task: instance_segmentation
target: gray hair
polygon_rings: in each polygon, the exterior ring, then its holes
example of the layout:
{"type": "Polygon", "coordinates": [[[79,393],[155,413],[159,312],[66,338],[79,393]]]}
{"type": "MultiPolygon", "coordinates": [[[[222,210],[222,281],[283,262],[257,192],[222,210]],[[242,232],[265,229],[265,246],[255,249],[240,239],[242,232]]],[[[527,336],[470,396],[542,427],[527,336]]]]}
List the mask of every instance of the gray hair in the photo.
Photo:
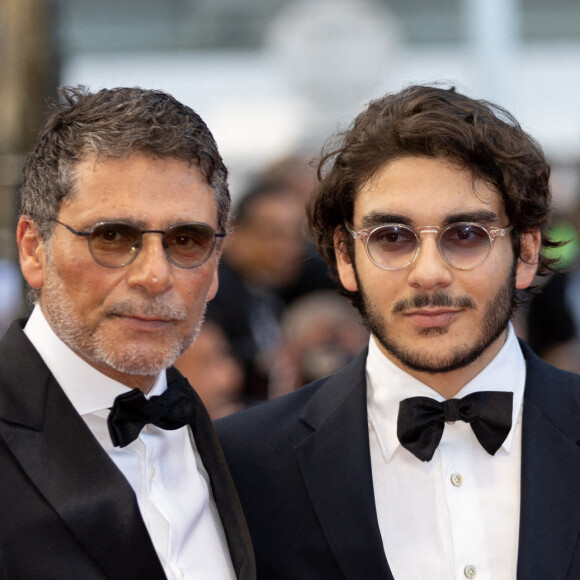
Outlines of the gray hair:
{"type": "Polygon", "coordinates": [[[76,165],[90,156],[119,159],[134,153],[147,154],[155,157],[181,160],[189,165],[198,167],[209,185],[214,189],[218,216],[218,227],[224,232],[227,227],[231,203],[227,180],[228,173],[211,132],[198,114],[169,95],[161,91],[132,88],[103,89],[93,93],[80,86],[76,87],[60,87],[59,92],[63,100],[49,117],[24,165],[20,211],[35,221],[43,238],[48,240],[53,230],[53,218],[57,217],[63,200],[74,195],[74,170],[76,165]]]}

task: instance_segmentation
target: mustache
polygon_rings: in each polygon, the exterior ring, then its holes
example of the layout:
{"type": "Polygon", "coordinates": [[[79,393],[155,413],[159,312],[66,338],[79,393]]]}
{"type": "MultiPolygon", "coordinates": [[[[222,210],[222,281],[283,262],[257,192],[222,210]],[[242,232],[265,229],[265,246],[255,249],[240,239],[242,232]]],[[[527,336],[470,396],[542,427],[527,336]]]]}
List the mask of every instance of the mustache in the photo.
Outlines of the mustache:
{"type": "Polygon", "coordinates": [[[476,310],[477,306],[473,298],[467,295],[452,297],[443,292],[439,291],[432,294],[419,294],[407,299],[402,299],[396,302],[391,310],[393,314],[404,312],[410,310],[427,307],[443,307],[452,308],[471,309],[476,310]]]}
{"type": "Polygon", "coordinates": [[[112,305],[107,310],[107,314],[113,316],[132,316],[157,317],[168,320],[183,321],[187,320],[187,314],[182,310],[161,302],[152,301],[142,304],[135,303],[131,301],[125,301],[112,305]]]}

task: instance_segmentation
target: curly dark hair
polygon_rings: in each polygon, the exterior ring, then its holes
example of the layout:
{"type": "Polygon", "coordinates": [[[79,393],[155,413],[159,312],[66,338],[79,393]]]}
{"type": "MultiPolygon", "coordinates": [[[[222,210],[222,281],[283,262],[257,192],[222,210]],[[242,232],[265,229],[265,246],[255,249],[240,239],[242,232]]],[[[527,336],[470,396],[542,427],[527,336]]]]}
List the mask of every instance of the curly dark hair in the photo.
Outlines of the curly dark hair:
{"type": "Polygon", "coordinates": [[[49,117],[24,165],[20,210],[21,215],[27,215],[35,221],[42,236],[47,240],[52,233],[54,225],[52,219],[57,216],[63,200],[74,195],[74,167],[89,156],[118,159],[136,153],[180,160],[191,166],[197,166],[215,193],[219,228],[226,230],[231,203],[227,180],[228,173],[211,132],[199,115],[167,93],[139,88],[123,88],[103,89],[93,93],[80,86],[76,87],[61,87],[58,91],[62,99],[49,117]]]}
{"type": "MultiPolygon", "coordinates": [[[[546,236],[552,197],[549,184],[550,168],[539,145],[520,126],[514,117],[504,109],[487,101],[475,100],[459,93],[453,88],[415,85],[371,102],[348,129],[328,141],[319,158],[317,174],[318,182],[307,204],[309,226],[317,247],[339,284],[339,292],[358,304],[359,292],[349,292],[340,283],[336,271],[337,261],[334,248],[334,233],[346,223],[352,223],[354,202],[359,189],[389,161],[411,156],[419,156],[444,159],[470,171],[475,180],[482,180],[494,187],[502,197],[512,230],[512,241],[516,257],[520,255],[520,234],[536,229],[541,232],[542,248],[558,246],[546,236]]],[[[537,273],[546,273],[554,262],[541,253],[537,273]]],[[[353,255],[353,239],[347,234],[344,238],[349,253],[353,255]]]]}

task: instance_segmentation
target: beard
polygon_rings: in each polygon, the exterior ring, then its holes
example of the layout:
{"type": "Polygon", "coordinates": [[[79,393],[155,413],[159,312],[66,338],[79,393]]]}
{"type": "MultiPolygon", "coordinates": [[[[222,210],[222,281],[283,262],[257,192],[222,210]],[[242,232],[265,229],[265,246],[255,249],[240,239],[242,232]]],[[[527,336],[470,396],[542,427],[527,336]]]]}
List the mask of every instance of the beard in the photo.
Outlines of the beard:
{"type": "MultiPolygon", "coordinates": [[[[406,367],[416,371],[434,374],[451,372],[468,366],[477,360],[505,331],[515,308],[516,302],[516,261],[506,281],[486,305],[480,327],[473,329],[473,340],[467,335],[462,344],[450,349],[448,353],[432,354],[401,344],[392,333],[386,320],[382,313],[375,309],[369,297],[365,294],[355,267],[354,271],[360,292],[359,308],[365,324],[374,335],[386,351],[406,367]]],[[[477,303],[469,296],[452,297],[439,291],[432,294],[420,293],[411,298],[396,302],[392,309],[393,315],[413,308],[434,307],[453,307],[477,310],[477,303]]],[[[418,329],[419,335],[432,337],[448,333],[448,327],[418,329]]]]}
{"type": "MultiPolygon", "coordinates": [[[[142,376],[153,376],[170,366],[193,344],[203,321],[203,314],[196,328],[186,335],[167,341],[159,340],[154,348],[135,342],[112,339],[100,324],[96,329],[89,327],[76,308],[74,302],[62,281],[56,268],[49,255],[47,262],[47,276],[42,289],[43,303],[47,319],[56,335],[73,351],[97,369],[107,367],[124,374],[142,376]]],[[[177,321],[186,321],[187,314],[158,300],[142,297],[118,302],[106,310],[105,316],[112,319],[120,315],[130,315],[159,316],[177,321]]]]}

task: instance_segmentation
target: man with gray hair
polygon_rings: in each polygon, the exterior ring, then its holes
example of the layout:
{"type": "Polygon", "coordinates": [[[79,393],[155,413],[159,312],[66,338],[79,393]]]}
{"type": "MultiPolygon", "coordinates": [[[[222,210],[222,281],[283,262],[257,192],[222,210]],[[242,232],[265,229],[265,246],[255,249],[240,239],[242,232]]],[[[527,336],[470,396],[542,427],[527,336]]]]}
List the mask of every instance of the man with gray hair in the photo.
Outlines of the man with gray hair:
{"type": "Polygon", "coordinates": [[[25,164],[17,236],[21,268],[35,306],[29,319],[14,322],[0,343],[0,577],[26,579],[162,579],[251,580],[255,577],[253,556],[244,517],[210,421],[198,395],[171,364],[193,343],[208,302],[218,290],[217,268],[230,208],[227,172],[209,129],[195,112],[163,92],[131,88],[105,89],[92,93],[82,88],[62,88],[63,104],[50,116],[25,164]]]}

